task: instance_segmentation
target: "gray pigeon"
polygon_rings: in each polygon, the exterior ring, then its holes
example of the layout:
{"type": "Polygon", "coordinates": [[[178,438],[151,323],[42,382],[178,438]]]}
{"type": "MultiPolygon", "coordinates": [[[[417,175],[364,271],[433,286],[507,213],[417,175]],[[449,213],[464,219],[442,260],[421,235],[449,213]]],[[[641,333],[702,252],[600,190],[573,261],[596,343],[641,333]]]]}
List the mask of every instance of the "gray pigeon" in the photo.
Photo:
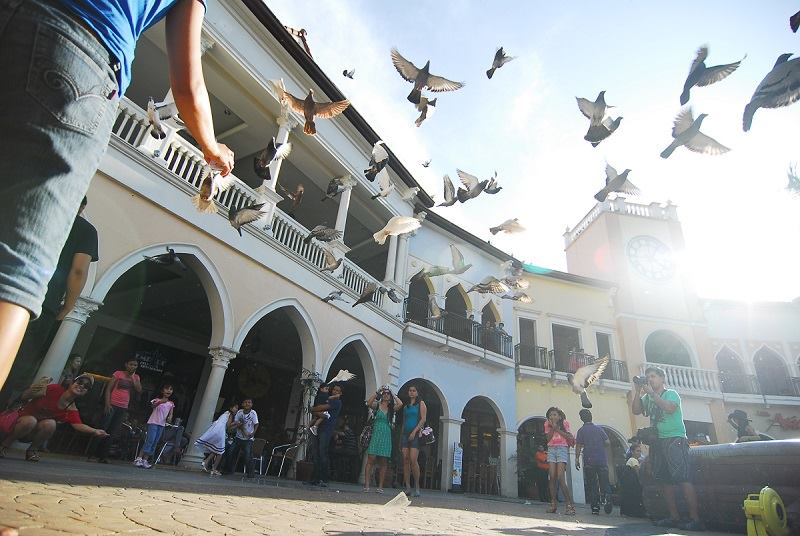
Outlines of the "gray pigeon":
{"type": "Polygon", "coordinates": [[[348,71],[347,69],[344,69],[342,75],[350,79],[353,79],[354,77],[355,69],[352,69],[348,71]]]}
{"type": "Polygon", "coordinates": [[[382,171],[388,162],[389,155],[385,147],[385,142],[379,140],[374,145],[372,151],[371,158],[369,162],[369,168],[364,171],[366,178],[372,182],[380,171],[382,171]]]}
{"type": "Polygon", "coordinates": [[[511,56],[506,55],[503,49],[503,47],[499,47],[496,52],[493,59],[492,65],[490,69],[486,71],[486,74],[489,79],[491,79],[496,69],[498,69],[507,63],[516,58],[511,56]]]}
{"type": "Polygon", "coordinates": [[[465,264],[464,256],[458,249],[455,245],[451,244],[450,247],[451,251],[451,255],[453,266],[452,270],[448,273],[458,275],[465,273],[468,269],[472,267],[472,264],[465,264]]]}
{"type": "Polygon", "coordinates": [[[463,87],[465,83],[452,81],[442,77],[430,74],[429,70],[431,61],[427,61],[425,65],[420,69],[402,56],[396,48],[391,48],[391,55],[392,62],[398,72],[405,80],[414,84],[413,88],[407,99],[414,104],[419,104],[422,98],[421,91],[426,88],[433,92],[454,91],[463,87]]]}
{"type": "Polygon", "coordinates": [[[497,183],[497,173],[495,170],[494,176],[490,179],[488,184],[484,189],[484,193],[492,195],[496,194],[504,188],[497,183]]]}
{"type": "Polygon", "coordinates": [[[415,106],[420,113],[420,115],[415,122],[416,127],[420,127],[423,121],[432,116],[436,106],[437,98],[431,99],[426,98],[428,97],[420,96],[420,102],[415,106]]]}
{"type": "Polygon", "coordinates": [[[289,191],[278,183],[278,187],[286,199],[292,201],[291,207],[289,213],[290,216],[294,216],[295,211],[300,205],[302,201],[304,194],[304,188],[303,184],[298,184],[293,192],[289,191]]]}
{"type": "Polygon", "coordinates": [[[787,106],[800,99],[800,58],[789,59],[793,53],[787,53],[779,56],[772,70],[765,76],[756,89],[750,101],[745,107],[743,118],[743,131],[749,131],[754,114],[758,108],[775,108],[787,106]]]}
{"type": "Polygon", "coordinates": [[[590,125],[590,126],[584,138],[585,140],[590,142],[593,147],[597,147],[599,143],[606,139],[618,129],[623,118],[620,116],[613,120],[608,115],[597,125],[590,125]]]}
{"type": "Polygon", "coordinates": [[[444,193],[444,201],[436,206],[451,206],[457,202],[455,188],[451,180],[448,175],[443,175],[444,193]]]}
{"type": "Polygon", "coordinates": [[[321,199],[322,203],[328,199],[332,199],[347,189],[347,188],[355,186],[357,184],[356,180],[349,176],[338,176],[331,179],[328,184],[325,197],[321,199]]]}
{"type": "Polygon", "coordinates": [[[310,243],[313,238],[323,242],[329,242],[341,238],[343,232],[323,225],[316,225],[303,240],[304,244],[310,243]]]}
{"type": "Polygon", "coordinates": [[[791,16],[790,19],[790,28],[794,34],[797,32],[798,28],[800,28],[800,11],[798,11],[798,12],[791,16]]]}
{"type": "Polygon", "coordinates": [[[272,137],[266,148],[254,157],[254,170],[257,176],[266,181],[271,180],[270,170],[269,167],[273,162],[284,159],[289,156],[292,149],[292,142],[282,143],[277,143],[275,137],[272,137]]]}
{"type": "Polygon", "coordinates": [[[500,296],[501,299],[505,299],[515,301],[519,301],[520,303],[529,304],[533,302],[532,298],[524,292],[520,290],[512,290],[500,296]]]}
{"type": "Polygon", "coordinates": [[[692,87],[696,86],[700,87],[707,86],[720,81],[732,74],[740,65],[742,60],[732,63],[710,67],[706,67],[705,63],[709,50],[705,44],[697,50],[696,56],[690,68],[680,99],[681,105],[685,105],[690,99],[690,91],[692,87]]]}
{"type": "Polygon", "coordinates": [[[377,290],[378,292],[378,285],[370,282],[365,286],[358,299],[353,303],[352,307],[355,307],[360,304],[372,301],[374,295],[377,290]]]}
{"type": "Polygon", "coordinates": [[[427,168],[429,167],[431,163],[431,159],[429,159],[421,163],[422,167],[427,168]]]}
{"type": "Polygon", "coordinates": [[[343,296],[344,292],[342,289],[337,291],[333,291],[327,296],[320,299],[324,302],[329,303],[333,301],[341,301],[345,303],[349,303],[348,301],[344,300],[342,296],[343,296]]]}
{"type": "Polygon", "coordinates": [[[187,271],[188,269],[179,256],[175,253],[174,249],[167,246],[167,253],[154,256],[143,256],[147,261],[156,264],[163,266],[169,266],[174,265],[178,267],[183,271],[187,271]]]}
{"type": "Polygon", "coordinates": [[[797,172],[795,165],[791,165],[787,174],[788,178],[788,183],[786,189],[790,192],[796,195],[800,196],[800,177],[797,172]]]}
{"type": "Polygon", "coordinates": [[[330,272],[331,274],[337,270],[341,265],[344,257],[340,258],[337,260],[332,251],[328,247],[323,247],[324,258],[324,262],[325,266],[319,271],[324,272],[330,272]]]}
{"type": "Polygon", "coordinates": [[[668,158],[677,147],[684,146],[691,151],[711,155],[724,154],[730,150],[712,138],[700,132],[701,125],[707,114],[700,114],[695,120],[690,106],[679,113],[674,121],[674,126],[672,131],[673,141],[660,155],[663,158],[668,158]]]}
{"type": "Polygon", "coordinates": [[[584,408],[592,408],[592,404],[589,399],[586,393],[586,389],[594,383],[599,380],[609,362],[609,357],[606,356],[588,365],[583,366],[577,369],[574,374],[567,374],[567,380],[571,387],[574,393],[579,394],[581,398],[581,403],[584,408]]]}
{"type": "Polygon", "coordinates": [[[615,168],[607,164],[606,167],[606,182],[605,187],[594,196],[597,201],[603,202],[611,192],[618,192],[633,195],[640,195],[640,190],[627,179],[630,169],[626,169],[619,175],[615,168]]]}
{"type": "Polygon", "coordinates": [[[596,126],[601,124],[606,114],[607,108],[611,108],[612,106],[606,104],[604,96],[606,92],[601,90],[594,102],[588,100],[588,99],[576,97],[577,103],[582,114],[586,117],[590,119],[590,126],[596,126]]]}
{"type": "Polygon", "coordinates": [[[378,290],[383,294],[387,295],[389,299],[395,303],[400,303],[404,300],[396,293],[397,292],[393,289],[381,286],[378,290]]]}
{"type": "Polygon", "coordinates": [[[477,292],[483,294],[489,293],[496,294],[502,294],[509,291],[509,287],[494,276],[487,276],[478,283],[472,286],[466,293],[477,292]]]}
{"type": "Polygon", "coordinates": [[[479,181],[475,176],[458,169],[457,168],[457,173],[464,187],[457,190],[456,196],[459,201],[463,203],[480,195],[489,183],[489,180],[479,181]]]}
{"type": "Polygon", "coordinates": [[[254,204],[238,209],[233,206],[232,205],[229,211],[229,221],[232,227],[237,230],[240,236],[242,236],[241,226],[255,221],[262,217],[266,213],[261,211],[265,203],[260,203],[258,204],[254,204]]]}

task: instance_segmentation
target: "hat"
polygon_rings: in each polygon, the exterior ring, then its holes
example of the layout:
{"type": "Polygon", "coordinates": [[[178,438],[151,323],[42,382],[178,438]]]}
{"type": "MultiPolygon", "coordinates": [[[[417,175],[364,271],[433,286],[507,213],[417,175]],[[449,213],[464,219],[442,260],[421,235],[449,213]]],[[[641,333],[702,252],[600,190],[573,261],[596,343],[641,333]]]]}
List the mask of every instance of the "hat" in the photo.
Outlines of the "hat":
{"type": "Polygon", "coordinates": [[[72,380],[72,384],[82,379],[88,379],[90,383],[91,388],[94,384],[94,378],[92,375],[84,373],[77,376],[72,380]]]}
{"type": "Polygon", "coordinates": [[[732,412],[728,417],[729,419],[740,420],[744,420],[750,422],[751,422],[751,419],[749,419],[747,413],[742,410],[737,409],[732,412]]]}

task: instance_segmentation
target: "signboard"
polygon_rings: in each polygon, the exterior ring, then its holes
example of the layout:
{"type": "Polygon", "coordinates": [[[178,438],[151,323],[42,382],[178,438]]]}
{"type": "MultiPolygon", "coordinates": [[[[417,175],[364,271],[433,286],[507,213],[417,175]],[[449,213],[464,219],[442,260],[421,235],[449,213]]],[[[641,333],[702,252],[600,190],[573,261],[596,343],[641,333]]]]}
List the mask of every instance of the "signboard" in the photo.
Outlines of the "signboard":
{"type": "Polygon", "coordinates": [[[163,356],[160,350],[154,350],[152,351],[137,351],[135,357],[138,362],[139,369],[160,373],[163,373],[167,360],[163,356]]]}
{"type": "Polygon", "coordinates": [[[454,488],[456,487],[460,488],[462,481],[463,450],[458,442],[454,443],[453,460],[452,480],[452,484],[454,488]]]}

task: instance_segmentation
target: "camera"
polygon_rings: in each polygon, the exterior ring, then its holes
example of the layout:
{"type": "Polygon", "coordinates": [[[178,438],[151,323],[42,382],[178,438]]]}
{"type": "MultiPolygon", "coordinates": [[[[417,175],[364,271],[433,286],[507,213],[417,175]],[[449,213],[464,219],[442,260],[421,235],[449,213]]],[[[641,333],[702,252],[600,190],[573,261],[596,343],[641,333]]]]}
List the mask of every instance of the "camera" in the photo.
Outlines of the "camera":
{"type": "Polygon", "coordinates": [[[642,386],[646,384],[647,380],[645,376],[639,376],[637,375],[632,378],[633,383],[638,386],[642,386]]]}

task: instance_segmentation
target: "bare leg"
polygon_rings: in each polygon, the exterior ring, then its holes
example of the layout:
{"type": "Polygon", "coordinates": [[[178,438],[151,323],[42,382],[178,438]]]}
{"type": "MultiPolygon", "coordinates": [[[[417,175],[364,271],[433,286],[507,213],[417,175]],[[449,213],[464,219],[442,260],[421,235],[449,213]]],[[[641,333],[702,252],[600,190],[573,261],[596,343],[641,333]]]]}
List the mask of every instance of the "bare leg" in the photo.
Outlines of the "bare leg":
{"type": "MultiPolygon", "coordinates": [[[[663,485],[662,489],[668,508],[671,520],[679,520],[680,516],[677,507],[675,494],[676,490],[676,485],[663,485]]],[[[696,512],[696,495],[695,497],[695,514],[696,512]]]]}
{"type": "Polygon", "coordinates": [[[39,449],[41,444],[52,436],[56,428],[56,423],[54,419],[43,419],[37,423],[33,431],[33,436],[31,444],[28,450],[34,451],[39,449]]]}
{"type": "Polygon", "coordinates": [[[381,457],[379,461],[379,488],[383,490],[387,469],[388,467],[387,458],[381,457]]]}
{"type": "Polygon", "coordinates": [[[17,354],[20,345],[24,336],[30,317],[29,311],[21,306],[4,301],[0,301],[0,389],[4,385],[17,354]]]}
{"type": "Polygon", "coordinates": [[[11,433],[5,438],[0,446],[5,448],[10,446],[15,441],[20,438],[24,437],[31,433],[35,428],[37,424],[37,419],[32,416],[21,416],[17,421],[11,433]]]}
{"type": "Polygon", "coordinates": [[[213,470],[217,471],[219,466],[222,459],[222,455],[220,454],[213,454],[213,453],[209,455],[209,457],[213,457],[213,470]]]}
{"type": "Polygon", "coordinates": [[[418,461],[418,456],[419,450],[416,448],[410,448],[409,451],[410,464],[412,472],[414,477],[415,485],[415,489],[417,493],[419,493],[420,485],[420,469],[418,461]]]}
{"type": "Polygon", "coordinates": [[[411,476],[410,471],[410,448],[402,448],[403,458],[403,472],[405,491],[410,492],[411,491],[410,480],[411,476]]]}
{"type": "Polygon", "coordinates": [[[691,482],[682,482],[680,485],[688,506],[691,519],[695,521],[700,521],[697,496],[694,486],[691,482]]]}
{"type": "Polygon", "coordinates": [[[371,481],[372,471],[372,467],[375,461],[375,455],[368,455],[365,468],[364,487],[365,490],[369,490],[370,485],[371,481]]]}
{"type": "Polygon", "coordinates": [[[549,463],[548,474],[549,478],[548,482],[548,486],[551,500],[551,510],[557,507],[557,463],[553,463],[549,463]]]}
{"type": "Polygon", "coordinates": [[[571,491],[566,481],[566,464],[562,463],[558,463],[557,471],[558,473],[558,481],[565,496],[568,505],[574,505],[572,496],[571,491]]]}

